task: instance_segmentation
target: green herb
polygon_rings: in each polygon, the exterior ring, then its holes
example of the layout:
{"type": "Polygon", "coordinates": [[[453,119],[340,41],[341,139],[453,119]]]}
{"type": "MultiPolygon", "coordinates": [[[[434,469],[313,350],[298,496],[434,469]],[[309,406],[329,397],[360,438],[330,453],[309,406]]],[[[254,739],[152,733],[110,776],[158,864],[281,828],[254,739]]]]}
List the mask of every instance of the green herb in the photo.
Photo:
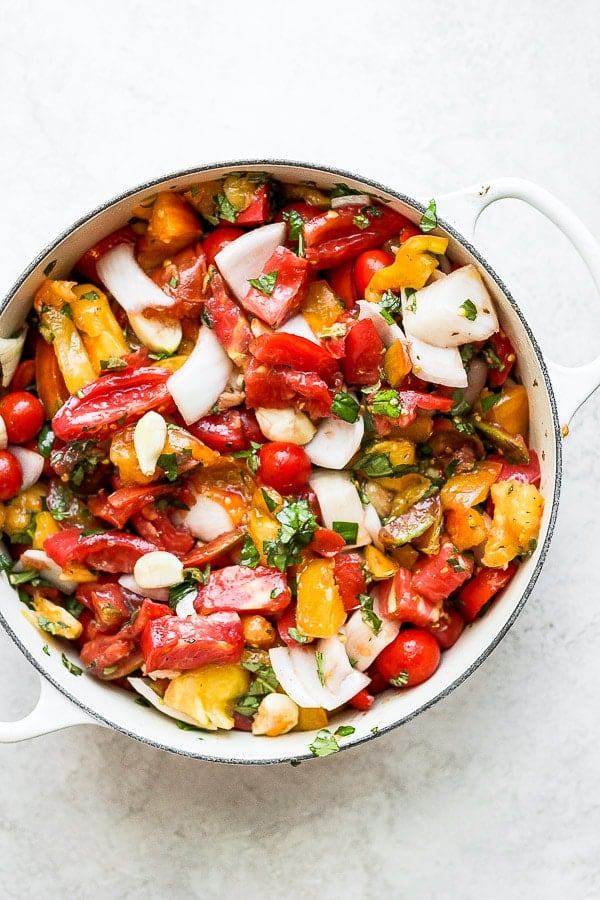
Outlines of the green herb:
{"type": "Polygon", "coordinates": [[[392,418],[398,418],[404,413],[401,406],[400,394],[391,388],[378,391],[369,398],[368,402],[368,406],[371,412],[375,415],[383,415],[392,418]]]}
{"type": "Polygon", "coordinates": [[[338,197],[354,195],[358,193],[356,190],[352,189],[347,185],[343,183],[335,183],[330,192],[331,199],[338,197]]]}
{"type": "Polygon", "coordinates": [[[274,671],[270,665],[250,661],[246,661],[242,663],[243,668],[252,673],[254,677],[245,696],[238,701],[235,707],[235,711],[242,715],[251,716],[256,712],[262,698],[268,694],[276,692],[279,687],[279,683],[274,671]]]}
{"type": "Polygon", "coordinates": [[[416,290],[412,288],[405,288],[405,295],[406,299],[405,306],[406,310],[416,315],[417,309],[417,305],[416,290]]]}
{"type": "Polygon", "coordinates": [[[203,570],[197,567],[192,567],[184,569],[184,579],[178,584],[174,585],[169,588],[169,605],[171,609],[176,609],[178,603],[191,593],[198,591],[198,584],[205,585],[209,583],[211,567],[208,563],[203,570]]]}
{"type": "Polygon", "coordinates": [[[267,564],[284,572],[288,566],[298,564],[301,560],[301,551],[310,541],[317,527],[317,521],[306,499],[292,501],[284,500],[282,508],[274,514],[281,527],[276,540],[264,542],[264,549],[267,559],[267,564]]]}
{"type": "Polygon", "coordinates": [[[45,277],[49,277],[49,276],[55,267],[57,263],[56,259],[48,263],[46,267],[44,268],[43,273],[45,277]]]}
{"type": "Polygon", "coordinates": [[[250,535],[246,534],[244,538],[244,542],[241,551],[240,564],[250,568],[254,568],[260,563],[260,554],[255,545],[250,535]]]}
{"type": "Polygon", "coordinates": [[[29,583],[35,586],[47,586],[48,584],[40,575],[38,570],[23,570],[25,571],[18,572],[12,571],[9,575],[9,581],[12,586],[17,586],[22,584],[29,583]]]}
{"type": "Polygon", "coordinates": [[[396,687],[403,687],[407,685],[409,681],[409,674],[407,670],[403,669],[395,678],[389,679],[390,683],[391,684],[396,687]]]}
{"type": "Polygon", "coordinates": [[[453,392],[452,397],[454,404],[450,411],[453,416],[461,416],[470,411],[471,408],[469,403],[464,398],[463,391],[459,389],[453,392]]]}
{"type": "Polygon", "coordinates": [[[324,686],[325,684],[324,661],[324,656],[322,651],[316,650],[315,653],[315,659],[318,677],[321,685],[324,686]]]}
{"type": "Polygon", "coordinates": [[[13,565],[13,560],[0,554],[0,571],[7,573],[11,572],[13,565]]]}
{"type": "Polygon", "coordinates": [[[491,345],[487,345],[483,348],[482,355],[489,369],[496,371],[503,371],[505,368],[505,363],[502,362],[497,355],[494,349],[491,345]]]}
{"type": "Polygon", "coordinates": [[[176,289],[179,285],[179,281],[177,277],[173,276],[169,279],[169,285],[172,289],[176,289]]]}
{"type": "Polygon", "coordinates": [[[175,351],[171,352],[163,351],[158,351],[154,352],[148,353],[148,358],[154,361],[161,361],[170,358],[174,355],[175,351]]]}
{"type": "Polygon", "coordinates": [[[329,729],[321,729],[317,734],[313,742],[309,746],[311,753],[316,757],[324,757],[340,751],[340,747],[337,738],[347,736],[354,733],[355,729],[351,726],[340,726],[333,735],[329,729]]]}
{"type": "Polygon", "coordinates": [[[66,624],[62,622],[55,622],[37,613],[37,625],[43,630],[53,635],[60,634],[61,630],[68,628],[66,624]]]}
{"type": "Polygon", "coordinates": [[[250,448],[246,450],[236,451],[231,454],[232,457],[246,459],[248,468],[253,475],[257,474],[260,464],[258,454],[263,445],[263,444],[252,441],[250,448]]]}
{"type": "Polygon", "coordinates": [[[275,270],[269,273],[262,274],[256,278],[248,279],[250,285],[266,296],[272,296],[278,276],[278,271],[275,270]]]}
{"type": "Polygon", "coordinates": [[[38,451],[45,459],[49,459],[55,442],[55,435],[50,425],[47,421],[42,427],[39,433],[37,441],[37,447],[38,451]]]}
{"type": "Polygon", "coordinates": [[[151,705],[147,699],[145,697],[141,696],[137,696],[134,700],[135,703],[143,707],[149,708],[151,705]]]}
{"type": "Polygon", "coordinates": [[[529,541],[529,553],[533,553],[536,549],[538,544],[537,540],[535,538],[531,538],[529,541]]]}
{"type": "Polygon", "coordinates": [[[358,597],[360,603],[362,620],[370,627],[375,635],[379,634],[382,626],[382,621],[374,611],[373,606],[374,598],[367,594],[359,594],[358,597]]]}
{"type": "Polygon", "coordinates": [[[360,213],[353,217],[353,222],[359,229],[363,230],[369,227],[370,223],[369,219],[364,213],[360,213]]]}
{"type": "Polygon", "coordinates": [[[477,308],[473,302],[469,299],[467,299],[459,306],[460,314],[470,321],[474,321],[477,317],[477,308]]]}
{"type": "Polygon", "coordinates": [[[373,478],[385,476],[393,476],[395,477],[418,471],[418,467],[414,465],[405,465],[395,466],[391,463],[389,453],[367,453],[356,461],[351,468],[355,471],[359,471],[366,476],[373,478]]]}
{"type": "Polygon", "coordinates": [[[90,290],[83,294],[81,294],[79,299],[84,299],[89,301],[94,302],[100,299],[99,294],[94,290],[90,290]]]}
{"type": "Polygon", "coordinates": [[[332,521],[332,530],[341,535],[347,544],[355,544],[358,536],[358,523],[354,522],[338,521],[332,521]]]}
{"type": "Polygon", "coordinates": [[[214,201],[220,214],[220,218],[224,219],[231,223],[235,223],[237,216],[237,212],[224,193],[222,192],[213,197],[214,201]]]}
{"type": "Polygon", "coordinates": [[[103,675],[108,677],[109,676],[115,673],[118,669],[118,665],[112,665],[114,666],[105,667],[103,670],[103,675]]]}
{"type": "Polygon", "coordinates": [[[283,218],[288,224],[288,238],[291,242],[297,240],[297,254],[300,258],[305,256],[303,227],[305,221],[301,214],[294,209],[290,209],[283,213],[283,218]]]}
{"type": "Polygon", "coordinates": [[[458,558],[454,557],[448,558],[448,563],[451,567],[455,573],[462,573],[468,571],[468,568],[462,564],[462,563],[458,558]]]}
{"type": "Polygon", "coordinates": [[[116,357],[111,357],[105,360],[100,360],[100,367],[101,371],[112,371],[127,368],[128,363],[124,360],[116,357]]]}
{"type": "Polygon", "coordinates": [[[363,212],[367,214],[372,218],[380,218],[383,214],[382,210],[376,206],[368,205],[370,206],[364,207],[363,212]]]}
{"type": "Polygon", "coordinates": [[[293,767],[297,767],[301,765],[301,760],[295,759],[294,759],[290,761],[290,765],[293,767]]]}
{"type": "Polygon", "coordinates": [[[395,320],[393,317],[402,313],[402,304],[401,295],[397,294],[390,290],[384,292],[379,303],[380,314],[391,324],[395,324],[395,320]]]}
{"type": "Polygon", "coordinates": [[[48,510],[51,514],[54,520],[58,522],[68,519],[72,513],[73,496],[67,487],[61,483],[55,483],[49,503],[47,497],[47,504],[48,510]]]}
{"type": "Polygon", "coordinates": [[[265,504],[269,512],[273,512],[276,508],[279,502],[273,498],[268,492],[268,491],[263,488],[261,491],[265,504]]]}
{"type": "Polygon", "coordinates": [[[473,345],[469,343],[461,346],[459,349],[460,354],[463,365],[468,366],[472,359],[474,354],[473,345]]]}
{"type": "Polygon", "coordinates": [[[47,644],[44,644],[41,651],[45,653],[45,655],[49,656],[51,655],[50,652],[49,648],[47,644]]]}
{"type": "Polygon", "coordinates": [[[73,319],[72,310],[70,304],[66,303],[61,307],[60,311],[62,315],[71,320],[73,319]]]}
{"type": "Polygon", "coordinates": [[[428,206],[422,216],[419,223],[419,228],[423,233],[427,233],[435,229],[438,226],[436,200],[431,199],[428,206]]]}
{"type": "Polygon", "coordinates": [[[157,465],[163,470],[167,480],[171,482],[177,479],[178,473],[177,457],[176,453],[162,453],[157,460],[157,465]]]}
{"type": "Polygon", "coordinates": [[[379,726],[373,726],[370,730],[373,735],[376,735],[379,731],[379,726]]]}
{"type": "Polygon", "coordinates": [[[482,397],[480,401],[481,407],[483,413],[487,413],[501,398],[501,393],[496,394],[492,393],[488,395],[483,397],[482,397]]]}
{"type": "Polygon", "coordinates": [[[287,633],[293,640],[300,644],[306,643],[310,640],[309,636],[302,634],[297,628],[292,627],[287,629],[287,633]]]}
{"type": "Polygon", "coordinates": [[[475,428],[472,422],[466,421],[459,417],[455,417],[453,421],[457,431],[464,434],[471,435],[475,433],[475,428]]]}
{"type": "Polygon", "coordinates": [[[70,673],[76,676],[82,675],[83,670],[79,667],[70,661],[63,651],[61,655],[61,662],[70,673]]]}
{"type": "Polygon", "coordinates": [[[184,720],[174,719],[175,723],[177,727],[181,730],[186,731],[193,731],[195,732],[200,731],[205,730],[193,724],[182,721],[184,720]]]}
{"type": "Polygon", "coordinates": [[[351,424],[358,421],[360,406],[358,402],[349,394],[342,392],[338,392],[335,396],[330,408],[331,413],[341,419],[351,424]]]}

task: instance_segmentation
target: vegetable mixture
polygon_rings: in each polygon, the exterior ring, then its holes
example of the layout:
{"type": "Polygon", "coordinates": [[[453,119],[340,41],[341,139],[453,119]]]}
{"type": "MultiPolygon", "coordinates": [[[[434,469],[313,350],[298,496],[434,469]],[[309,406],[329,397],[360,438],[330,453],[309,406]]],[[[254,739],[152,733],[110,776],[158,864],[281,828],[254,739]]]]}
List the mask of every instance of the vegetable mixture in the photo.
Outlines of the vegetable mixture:
{"type": "Polygon", "coordinates": [[[471,265],[457,266],[447,255],[447,238],[438,235],[434,200],[417,226],[377,198],[356,193],[340,183],[327,193],[310,184],[284,184],[262,174],[237,173],[181,191],[160,191],[131,210],[131,222],[87,250],[67,280],[52,280],[49,266],[24,330],[0,343],[3,393],[0,405],[0,520],[9,552],[1,563],[30,620],[60,652],[75,644],[80,665],[61,652],[69,671],[118,684],[191,729],[237,729],[274,737],[294,729],[319,731],[311,749],[316,756],[334,751],[351,726],[329,731],[329,716],[348,705],[366,711],[384,689],[407,691],[434,675],[442,656],[510,581],[522,560],[535,549],[543,509],[538,458],[528,446],[528,397],[515,372],[515,355],[480,273],[471,265]]]}

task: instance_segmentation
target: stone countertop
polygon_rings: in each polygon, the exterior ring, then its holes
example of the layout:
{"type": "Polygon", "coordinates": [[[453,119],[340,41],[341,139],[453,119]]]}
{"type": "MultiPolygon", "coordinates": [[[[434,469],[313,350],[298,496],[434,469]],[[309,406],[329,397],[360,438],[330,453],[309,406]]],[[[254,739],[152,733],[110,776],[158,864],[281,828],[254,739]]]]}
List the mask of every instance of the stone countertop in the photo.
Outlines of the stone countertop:
{"type": "MultiPolygon", "coordinates": [[[[419,900],[555,898],[586,900],[600,896],[599,654],[600,610],[597,593],[600,401],[597,393],[575,417],[565,446],[561,509],[546,565],[519,619],[487,661],[450,697],[406,725],[348,752],[293,768],[225,766],[176,757],[96,726],[74,728],[19,744],[0,746],[0,897],[5,898],[256,898],[415,898],[419,900]]],[[[598,235],[600,118],[600,13],[596,1],[500,4],[486,0],[460,0],[452,8],[427,0],[418,4],[341,2],[293,4],[224,2],[221,6],[184,0],[168,8],[157,2],[29,2],[5,4],[0,14],[0,194],[2,201],[0,288],[4,293],[37,251],[69,224],[108,197],[162,173],[222,159],[269,158],[312,160],[367,175],[422,199],[505,174],[533,179],[557,195],[598,235]]],[[[549,356],[569,366],[589,361],[600,349],[598,294],[574,251],[549,223],[517,201],[504,201],[482,216],[477,244],[507,282],[549,356]]],[[[5,719],[22,717],[36,702],[37,676],[2,632],[0,712],[5,719]]]]}

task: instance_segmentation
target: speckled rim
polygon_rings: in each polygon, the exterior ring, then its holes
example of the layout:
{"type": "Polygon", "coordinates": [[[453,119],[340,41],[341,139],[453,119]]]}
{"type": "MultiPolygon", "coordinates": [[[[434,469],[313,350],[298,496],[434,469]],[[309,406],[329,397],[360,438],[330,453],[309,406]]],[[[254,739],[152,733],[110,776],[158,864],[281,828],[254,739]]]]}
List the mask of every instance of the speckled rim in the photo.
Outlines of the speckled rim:
{"type": "MultiPolygon", "coordinates": [[[[561,431],[555,397],[541,350],[535,337],[520,309],[504,282],[477,249],[449,223],[438,217],[438,225],[474,257],[481,267],[496,284],[516,314],[536,357],[543,379],[552,414],[556,466],[554,488],[546,534],[530,578],[512,614],[481,654],[453,681],[435,696],[408,714],[370,734],[340,743],[340,751],[349,750],[389,732],[411,720],[446,697],[464,682],[489,656],[514,623],[532,592],[545,561],[554,531],[562,481],[562,454],[561,431]]],[[[420,202],[370,178],[331,166],[299,161],[271,159],[247,159],[243,160],[226,160],[180,170],[143,182],[113,197],[77,220],[41,251],[17,279],[0,304],[0,317],[25,281],[61,242],[96,216],[131,196],[169,181],[222,168],[236,170],[251,166],[275,167],[292,170],[299,168],[355,180],[385,193],[423,213],[426,207],[420,202]]],[[[292,762],[296,764],[316,758],[309,752],[297,755],[293,758],[272,756],[267,759],[226,758],[209,753],[194,753],[141,736],[104,716],[88,706],[75,694],[51,677],[16,634],[0,611],[0,622],[7,633],[33,667],[57,690],[93,719],[148,746],[190,758],[219,763],[242,765],[267,765],[292,762]]]]}

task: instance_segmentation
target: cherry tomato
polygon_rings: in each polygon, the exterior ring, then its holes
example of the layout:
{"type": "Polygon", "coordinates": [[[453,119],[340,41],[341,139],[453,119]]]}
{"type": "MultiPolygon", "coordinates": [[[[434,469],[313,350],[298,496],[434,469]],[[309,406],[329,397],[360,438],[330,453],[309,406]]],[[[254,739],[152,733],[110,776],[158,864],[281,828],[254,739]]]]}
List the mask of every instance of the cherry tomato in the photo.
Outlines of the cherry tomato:
{"type": "Polygon", "coordinates": [[[8,394],[0,400],[0,413],[5,423],[9,443],[24,444],[36,437],[45,421],[44,408],[38,399],[33,395],[25,391],[16,391],[8,394]]]}
{"type": "Polygon", "coordinates": [[[400,632],[393,642],[383,649],[376,660],[376,667],[380,674],[389,682],[397,687],[410,687],[420,684],[432,676],[438,667],[441,656],[439,644],[429,632],[419,628],[411,628],[400,632]]]}
{"type": "Polygon", "coordinates": [[[359,255],[354,263],[354,279],[359,298],[364,298],[366,289],[374,273],[380,269],[391,265],[394,261],[394,257],[390,254],[380,249],[374,249],[365,251],[359,255]]]}
{"type": "Polygon", "coordinates": [[[306,487],[312,468],[310,460],[303,448],[293,443],[283,442],[272,442],[263,446],[258,453],[259,465],[258,473],[262,481],[282,494],[297,494],[306,487]]]}
{"type": "Polygon", "coordinates": [[[214,264],[215,257],[217,253],[230,243],[245,233],[243,229],[231,226],[218,226],[215,230],[207,234],[202,241],[202,245],[206,258],[208,264],[214,264]]]}
{"type": "Polygon", "coordinates": [[[20,463],[13,454],[6,450],[0,450],[0,501],[6,501],[12,499],[19,493],[22,482],[22,471],[20,463]]]}

